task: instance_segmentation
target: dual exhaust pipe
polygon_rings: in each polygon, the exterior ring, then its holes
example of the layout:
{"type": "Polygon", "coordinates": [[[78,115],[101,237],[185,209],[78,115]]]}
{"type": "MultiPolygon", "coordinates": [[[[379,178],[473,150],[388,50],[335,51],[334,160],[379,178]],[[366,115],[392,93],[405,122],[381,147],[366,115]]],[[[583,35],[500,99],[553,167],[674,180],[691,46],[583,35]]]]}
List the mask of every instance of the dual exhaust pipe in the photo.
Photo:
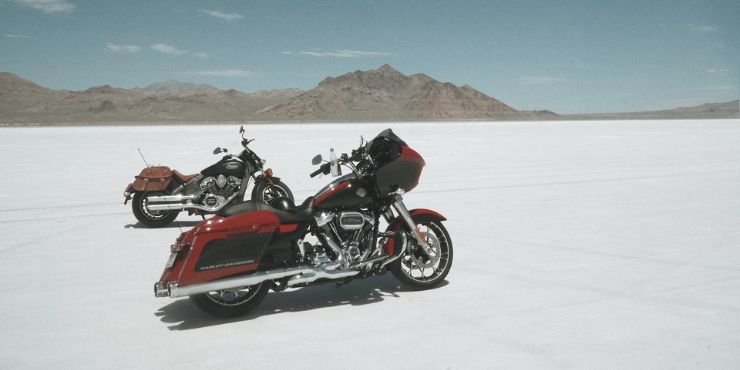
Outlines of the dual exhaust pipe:
{"type": "Polygon", "coordinates": [[[181,194],[158,196],[147,196],[147,204],[146,208],[151,211],[167,211],[176,210],[180,211],[186,209],[197,209],[209,212],[214,212],[218,211],[236,197],[239,193],[235,192],[220,205],[208,206],[191,202],[199,197],[196,195],[185,195],[181,194]]]}

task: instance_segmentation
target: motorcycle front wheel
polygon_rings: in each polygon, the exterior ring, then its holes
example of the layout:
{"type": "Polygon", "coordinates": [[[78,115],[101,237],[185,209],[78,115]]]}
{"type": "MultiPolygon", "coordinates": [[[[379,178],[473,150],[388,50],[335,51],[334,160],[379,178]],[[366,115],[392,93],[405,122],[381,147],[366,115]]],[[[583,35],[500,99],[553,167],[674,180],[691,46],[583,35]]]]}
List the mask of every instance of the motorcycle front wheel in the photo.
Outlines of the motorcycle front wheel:
{"type": "Polygon", "coordinates": [[[273,181],[271,186],[263,179],[259,179],[256,183],[252,192],[252,200],[257,200],[269,204],[276,198],[283,197],[290,199],[291,202],[294,202],[294,198],[290,188],[281,181],[273,181]]]}
{"type": "Polygon", "coordinates": [[[453,254],[452,242],[448,232],[439,220],[425,215],[413,216],[413,221],[429,245],[431,251],[429,255],[423,252],[415,238],[407,236],[408,244],[403,256],[390,264],[389,268],[396,279],[406,287],[413,290],[420,290],[432,288],[443,281],[451,269],[453,254]]]}
{"type": "Polygon", "coordinates": [[[258,284],[250,286],[233,289],[223,290],[194,295],[190,296],[191,301],[199,308],[203,311],[211,315],[221,318],[231,318],[245,315],[259,304],[265,297],[269,291],[270,285],[266,281],[258,284]]]}
{"type": "Polygon", "coordinates": [[[147,207],[147,195],[163,195],[160,193],[151,192],[147,193],[137,192],[133,194],[132,207],[132,211],[137,220],[146,226],[152,228],[157,228],[166,226],[175,220],[178,215],[179,211],[150,211],[147,207]]]}

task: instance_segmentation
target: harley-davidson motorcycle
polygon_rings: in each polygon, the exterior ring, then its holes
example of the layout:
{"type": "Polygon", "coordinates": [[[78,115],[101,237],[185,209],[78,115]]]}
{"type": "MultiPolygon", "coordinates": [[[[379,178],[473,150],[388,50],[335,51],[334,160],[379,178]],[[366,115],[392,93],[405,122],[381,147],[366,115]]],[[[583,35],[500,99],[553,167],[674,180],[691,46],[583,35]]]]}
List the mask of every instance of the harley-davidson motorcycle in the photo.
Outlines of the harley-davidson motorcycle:
{"type": "MultiPolygon", "coordinates": [[[[245,314],[257,305],[271,289],[277,291],[325,282],[344,283],[390,270],[400,283],[411,289],[427,289],[435,286],[445,279],[451,267],[453,255],[452,241],[442,222],[447,220],[437,212],[426,209],[407,210],[401,195],[416,188],[424,163],[423,158],[388,128],[369,142],[336,159],[322,164],[310,177],[331,173],[340,176],[342,164],[352,172],[338,178],[296,207],[288,198],[275,199],[271,204],[251,201],[225,207],[214,216],[180,235],[170,249],[170,255],[160,279],[154,286],[155,297],[188,297],[203,311],[219,317],[232,317],[245,314]],[[388,225],[381,230],[381,220],[388,225]]],[[[323,162],[319,154],[312,160],[315,165],[323,162]]]]}
{"type": "MultiPolygon", "coordinates": [[[[242,125],[239,132],[242,137],[242,151],[239,155],[227,154],[218,162],[196,174],[186,175],[165,166],[147,166],[135,177],[135,181],[127,186],[124,192],[124,205],[131,199],[133,214],[141,223],[149,227],[163,227],[171,223],[181,211],[187,210],[189,214],[205,215],[215,213],[228,205],[242,202],[250,180],[254,179],[254,186],[251,193],[251,200],[268,203],[277,198],[293,199],[292,191],[279,178],[274,176],[271,168],[264,169],[263,165],[267,162],[247,147],[254,139],[246,139],[242,125]]],[[[213,152],[214,155],[229,152],[224,148],[217,147],[213,152]]]]}

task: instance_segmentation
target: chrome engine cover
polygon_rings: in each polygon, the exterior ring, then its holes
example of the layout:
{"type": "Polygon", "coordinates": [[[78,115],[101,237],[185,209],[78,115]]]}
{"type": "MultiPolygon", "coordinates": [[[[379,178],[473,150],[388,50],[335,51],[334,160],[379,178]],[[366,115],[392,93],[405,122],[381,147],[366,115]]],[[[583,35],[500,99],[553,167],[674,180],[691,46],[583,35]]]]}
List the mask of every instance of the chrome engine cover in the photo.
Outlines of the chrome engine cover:
{"type": "Polygon", "coordinates": [[[339,214],[339,225],[342,229],[347,230],[357,230],[362,229],[365,224],[366,219],[364,214],[357,212],[343,212],[339,214]]]}

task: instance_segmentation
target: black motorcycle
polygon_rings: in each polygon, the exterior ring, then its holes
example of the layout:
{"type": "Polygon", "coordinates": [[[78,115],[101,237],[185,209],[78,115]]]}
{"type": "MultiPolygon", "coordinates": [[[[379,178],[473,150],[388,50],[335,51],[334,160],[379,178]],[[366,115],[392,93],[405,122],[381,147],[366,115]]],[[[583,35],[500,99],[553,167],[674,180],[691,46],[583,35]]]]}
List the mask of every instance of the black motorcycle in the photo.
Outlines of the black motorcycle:
{"type": "MultiPolygon", "coordinates": [[[[263,167],[266,162],[247,146],[255,139],[246,139],[242,125],[239,132],[242,137],[241,143],[243,150],[238,155],[227,154],[218,162],[196,174],[186,175],[166,166],[146,166],[124,192],[124,205],[131,199],[133,214],[141,223],[149,227],[162,227],[171,223],[181,211],[187,210],[189,214],[202,215],[216,213],[227,205],[243,202],[250,179],[254,179],[254,186],[251,193],[251,200],[268,203],[277,198],[294,199],[290,188],[273,175],[272,169],[263,167]]],[[[228,152],[225,148],[218,147],[213,151],[215,155],[228,152]]]]}

